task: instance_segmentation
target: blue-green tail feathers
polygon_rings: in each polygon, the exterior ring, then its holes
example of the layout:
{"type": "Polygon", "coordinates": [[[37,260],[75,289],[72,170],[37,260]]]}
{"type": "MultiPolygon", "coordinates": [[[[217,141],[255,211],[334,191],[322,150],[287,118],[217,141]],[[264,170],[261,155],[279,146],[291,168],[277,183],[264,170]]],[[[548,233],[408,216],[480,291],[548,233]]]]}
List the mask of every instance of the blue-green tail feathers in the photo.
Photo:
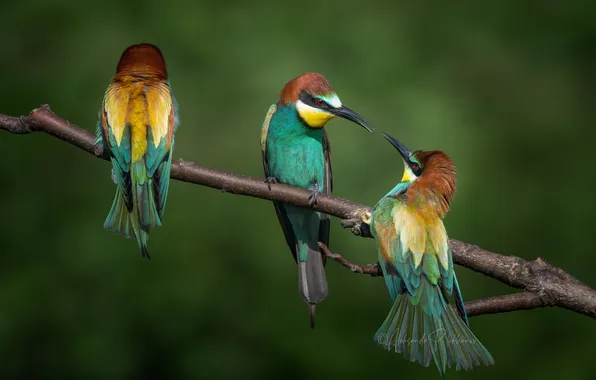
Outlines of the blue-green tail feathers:
{"type": "Polygon", "coordinates": [[[407,359],[413,362],[417,362],[424,366],[428,366],[432,357],[442,376],[444,376],[446,367],[454,367],[458,369],[471,370],[474,366],[483,365],[490,365],[494,363],[492,356],[474,335],[459,314],[458,310],[446,302],[442,292],[437,287],[430,284],[427,279],[423,276],[418,292],[419,296],[415,297],[406,292],[397,296],[389,314],[375,336],[375,341],[384,348],[400,353],[407,359]]]}
{"type": "Polygon", "coordinates": [[[148,237],[150,228],[161,225],[161,216],[156,204],[155,188],[151,179],[147,177],[145,162],[142,160],[132,164],[130,173],[123,173],[117,170],[115,171],[118,178],[118,182],[129,188],[128,192],[123,191],[123,187],[119,185],[114,199],[112,207],[104,224],[104,228],[121,233],[128,237],[135,236],[143,257],[150,258],[147,246],[148,237]],[[127,203],[127,199],[132,200],[127,203]]]}
{"type": "Polygon", "coordinates": [[[151,178],[149,178],[144,160],[140,160],[131,165],[131,176],[133,198],[135,201],[140,225],[146,227],[161,226],[161,219],[157,211],[152,182],[151,178]]]}
{"type": "MultiPolygon", "coordinates": [[[[142,257],[145,257],[150,260],[151,258],[148,251],[147,244],[149,233],[150,227],[141,225],[137,222],[133,223],[133,228],[137,242],[141,251],[142,257]]],[[[134,219],[134,214],[129,214],[131,219],[134,219]]]]}
{"type": "Polygon", "coordinates": [[[134,189],[136,204],[136,208],[138,212],[139,221],[139,225],[145,227],[161,226],[161,219],[158,213],[153,195],[153,187],[150,181],[142,184],[136,184],[134,189]]]}
{"type": "Polygon", "coordinates": [[[143,257],[150,259],[150,256],[147,248],[147,244],[149,231],[149,226],[142,227],[139,222],[136,209],[131,213],[129,213],[120,188],[118,186],[111,209],[104,223],[104,228],[123,234],[128,238],[133,237],[136,239],[143,257]]]}
{"type": "Polygon", "coordinates": [[[104,228],[123,234],[127,237],[131,237],[135,235],[130,220],[128,210],[124,201],[120,187],[118,187],[113,202],[111,209],[104,223],[104,228]]]}
{"type": "Polygon", "coordinates": [[[167,196],[171,159],[171,151],[166,160],[161,163],[153,174],[154,178],[149,177],[145,161],[141,160],[131,164],[130,171],[122,171],[120,166],[116,159],[112,158],[114,171],[118,184],[117,191],[110,211],[103,226],[107,229],[121,233],[128,237],[135,236],[143,257],[150,258],[147,248],[148,235],[151,227],[160,226],[167,196]]]}

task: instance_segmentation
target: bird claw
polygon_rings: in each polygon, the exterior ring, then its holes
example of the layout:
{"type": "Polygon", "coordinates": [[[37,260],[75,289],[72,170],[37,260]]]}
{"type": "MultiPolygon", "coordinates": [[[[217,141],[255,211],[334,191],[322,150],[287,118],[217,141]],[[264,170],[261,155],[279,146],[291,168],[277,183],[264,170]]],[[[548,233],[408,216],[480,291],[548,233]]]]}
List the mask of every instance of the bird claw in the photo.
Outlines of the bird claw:
{"type": "Polygon", "coordinates": [[[348,266],[351,271],[355,273],[358,273],[363,274],[364,272],[361,266],[354,264],[352,264],[348,266]]]}
{"type": "Polygon", "coordinates": [[[308,200],[309,202],[309,206],[312,207],[316,206],[317,205],[319,192],[317,191],[313,191],[309,196],[308,200]]]}
{"type": "Polygon", "coordinates": [[[274,184],[278,183],[277,179],[274,177],[268,177],[263,181],[268,185],[268,189],[271,190],[271,185],[274,184]]]}
{"type": "Polygon", "coordinates": [[[320,194],[319,187],[318,183],[315,182],[313,191],[311,192],[309,196],[308,201],[310,207],[315,207],[313,206],[317,205],[319,194],[320,194]]]}
{"type": "Polygon", "coordinates": [[[349,229],[353,234],[357,236],[368,237],[372,237],[370,230],[370,225],[362,221],[362,218],[357,217],[357,218],[344,219],[341,222],[342,227],[349,229]]]}
{"type": "Polygon", "coordinates": [[[118,184],[118,182],[115,171],[114,170],[113,168],[111,171],[111,177],[112,181],[116,184],[118,184]]]}
{"type": "Polygon", "coordinates": [[[345,228],[353,228],[360,225],[361,223],[361,222],[360,218],[353,218],[349,219],[344,219],[340,222],[342,227],[345,228]]]}

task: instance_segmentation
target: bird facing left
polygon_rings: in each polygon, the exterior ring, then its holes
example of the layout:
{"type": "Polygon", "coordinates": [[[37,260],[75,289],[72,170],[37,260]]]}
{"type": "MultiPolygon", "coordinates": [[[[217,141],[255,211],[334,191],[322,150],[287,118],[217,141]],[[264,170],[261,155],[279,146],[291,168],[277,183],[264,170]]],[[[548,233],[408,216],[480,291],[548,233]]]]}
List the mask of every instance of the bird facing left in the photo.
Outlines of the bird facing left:
{"type": "Polygon", "coordinates": [[[174,144],[174,134],[178,124],[177,107],[170,85],[165,60],[159,48],[150,44],[137,44],[127,48],[123,53],[118,63],[116,72],[104,96],[100,112],[96,135],[96,144],[103,144],[104,151],[108,151],[112,165],[113,177],[117,185],[116,192],[111,209],[104,223],[104,228],[122,233],[128,237],[135,237],[143,257],[151,258],[147,249],[148,237],[151,227],[161,225],[167,197],[174,144]]]}
{"type": "Polygon", "coordinates": [[[384,348],[402,354],[407,360],[427,366],[433,359],[443,379],[447,367],[469,370],[478,365],[490,365],[494,363],[492,356],[470,329],[467,314],[455,272],[446,230],[442,220],[448,211],[455,192],[456,180],[456,167],[445,153],[438,151],[412,151],[393,137],[383,134],[386,139],[397,149],[404,162],[404,174],[400,182],[374,206],[371,223],[371,232],[377,243],[379,262],[389,292],[394,302],[389,314],[375,336],[375,341],[384,348]]]}

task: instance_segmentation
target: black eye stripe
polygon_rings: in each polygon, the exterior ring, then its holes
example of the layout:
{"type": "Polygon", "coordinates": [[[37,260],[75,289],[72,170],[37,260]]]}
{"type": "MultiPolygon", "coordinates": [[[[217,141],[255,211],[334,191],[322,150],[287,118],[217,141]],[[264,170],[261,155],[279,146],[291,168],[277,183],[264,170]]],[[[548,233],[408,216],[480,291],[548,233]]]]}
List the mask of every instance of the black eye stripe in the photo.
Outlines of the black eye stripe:
{"type": "Polygon", "coordinates": [[[409,161],[409,164],[410,168],[412,171],[416,176],[420,176],[422,172],[422,169],[419,164],[415,163],[416,162],[409,161]]]}
{"type": "Polygon", "coordinates": [[[321,105],[317,103],[317,98],[314,97],[303,90],[300,94],[299,96],[299,100],[300,100],[304,103],[312,107],[322,109],[329,109],[329,105],[324,101],[323,100],[321,105]]]}

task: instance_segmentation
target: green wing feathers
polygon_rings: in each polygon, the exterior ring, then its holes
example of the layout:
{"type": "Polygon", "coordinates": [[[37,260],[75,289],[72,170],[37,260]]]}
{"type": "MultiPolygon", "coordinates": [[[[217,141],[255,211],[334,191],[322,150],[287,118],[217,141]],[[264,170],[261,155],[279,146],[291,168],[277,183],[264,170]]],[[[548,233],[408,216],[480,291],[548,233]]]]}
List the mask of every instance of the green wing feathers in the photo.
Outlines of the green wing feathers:
{"type": "Polygon", "coordinates": [[[391,242],[392,260],[387,260],[380,254],[382,270],[394,303],[389,314],[375,336],[375,341],[384,348],[402,354],[408,360],[428,366],[432,358],[443,376],[447,367],[468,370],[479,365],[490,365],[494,363],[491,355],[469,328],[462,297],[453,269],[451,256],[448,270],[442,268],[435,254],[424,253],[421,264],[416,267],[411,252],[403,253],[399,237],[395,237],[391,242]]]}
{"type": "MultiPolygon", "coordinates": [[[[333,181],[331,165],[331,154],[329,140],[325,131],[323,134],[323,149],[324,157],[325,173],[324,194],[331,194],[333,189],[333,181]]],[[[330,215],[320,213],[320,223],[318,239],[319,241],[328,246],[329,246],[330,236],[330,215]]],[[[326,263],[326,256],[322,255],[323,265],[326,263]]]]}
{"type": "Polygon", "coordinates": [[[159,218],[163,218],[169,187],[171,166],[172,162],[172,153],[174,145],[174,141],[172,139],[172,145],[166,156],[158,167],[153,176],[153,193],[156,198],[156,207],[159,218]]]}

